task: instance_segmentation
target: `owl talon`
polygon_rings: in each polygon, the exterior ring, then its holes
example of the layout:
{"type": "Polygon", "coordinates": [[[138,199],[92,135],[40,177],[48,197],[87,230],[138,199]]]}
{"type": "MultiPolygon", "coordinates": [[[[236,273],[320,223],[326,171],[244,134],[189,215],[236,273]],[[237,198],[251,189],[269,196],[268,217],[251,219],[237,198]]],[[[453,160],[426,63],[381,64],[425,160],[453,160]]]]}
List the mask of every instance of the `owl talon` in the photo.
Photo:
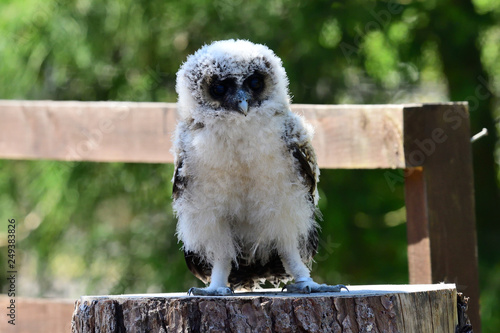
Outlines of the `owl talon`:
{"type": "Polygon", "coordinates": [[[230,288],[226,287],[210,288],[211,287],[203,288],[199,288],[193,287],[188,290],[188,295],[199,296],[229,296],[234,294],[233,290],[230,288]]]}
{"type": "Polygon", "coordinates": [[[284,286],[282,290],[283,292],[286,288],[286,292],[291,293],[299,293],[306,294],[324,292],[341,292],[342,289],[349,291],[346,286],[341,284],[335,285],[318,284],[311,279],[304,281],[300,281],[295,283],[284,286]]]}

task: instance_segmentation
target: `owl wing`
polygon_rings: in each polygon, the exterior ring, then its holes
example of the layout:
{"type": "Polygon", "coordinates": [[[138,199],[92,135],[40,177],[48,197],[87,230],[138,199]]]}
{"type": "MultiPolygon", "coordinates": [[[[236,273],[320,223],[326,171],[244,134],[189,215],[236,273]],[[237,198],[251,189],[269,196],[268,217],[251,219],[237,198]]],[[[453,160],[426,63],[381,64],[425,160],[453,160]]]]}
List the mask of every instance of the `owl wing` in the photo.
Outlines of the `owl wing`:
{"type": "MultiPolygon", "coordinates": [[[[285,130],[283,136],[286,145],[295,163],[296,171],[300,176],[301,180],[308,190],[308,198],[311,203],[311,219],[314,219],[314,214],[319,215],[319,211],[315,208],[319,198],[317,189],[317,185],[319,178],[319,168],[317,164],[315,153],[311,143],[311,138],[304,126],[301,119],[297,116],[293,114],[285,123],[285,130]]],[[[304,256],[305,261],[309,261],[317,252],[319,240],[318,228],[314,224],[305,238],[300,240],[300,247],[304,256]]]]}
{"type": "Polygon", "coordinates": [[[172,197],[174,201],[180,197],[181,197],[189,182],[189,178],[184,169],[185,165],[185,161],[188,153],[185,147],[189,140],[190,132],[198,130],[204,127],[202,124],[197,124],[192,121],[188,122],[183,122],[178,124],[175,135],[175,168],[173,180],[172,197]]]}
{"type": "Polygon", "coordinates": [[[177,158],[177,162],[176,160],[174,175],[173,180],[172,196],[173,200],[175,200],[181,196],[183,192],[187,185],[187,177],[181,175],[181,171],[184,165],[184,154],[180,154],[177,158]]]}
{"type": "Polygon", "coordinates": [[[316,156],[310,140],[310,136],[305,129],[300,118],[294,115],[285,121],[285,130],[283,136],[285,143],[295,162],[295,165],[302,181],[308,190],[309,198],[315,207],[318,201],[317,188],[317,183],[319,179],[319,170],[316,159],[316,156]]]}
{"type": "MultiPolygon", "coordinates": [[[[183,123],[179,123],[175,135],[175,167],[173,179],[172,198],[174,201],[182,197],[190,182],[189,176],[184,168],[188,153],[187,149],[185,148],[190,132],[199,130],[203,128],[203,124],[196,124],[192,122],[183,123]]],[[[185,260],[189,270],[199,279],[205,283],[209,282],[211,271],[211,266],[206,263],[200,255],[190,251],[184,251],[185,260]]]]}
{"type": "Polygon", "coordinates": [[[302,180],[308,189],[310,197],[308,198],[316,205],[315,198],[316,192],[317,190],[316,165],[314,153],[310,144],[308,143],[301,145],[292,144],[289,148],[291,152],[297,163],[298,169],[302,178],[302,180]]]}

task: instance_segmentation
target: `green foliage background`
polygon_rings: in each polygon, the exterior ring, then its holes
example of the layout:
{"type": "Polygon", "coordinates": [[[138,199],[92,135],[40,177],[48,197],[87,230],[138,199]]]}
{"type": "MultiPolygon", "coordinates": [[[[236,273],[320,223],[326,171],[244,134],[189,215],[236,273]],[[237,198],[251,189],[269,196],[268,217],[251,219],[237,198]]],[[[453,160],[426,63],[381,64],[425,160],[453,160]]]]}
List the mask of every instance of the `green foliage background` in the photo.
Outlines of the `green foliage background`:
{"type": "MultiPolygon", "coordinates": [[[[15,99],[158,101],[176,102],[175,73],[187,56],[209,41],[231,38],[243,38],[268,45],[282,58],[290,80],[290,88],[295,103],[379,103],[469,101],[473,133],[486,126],[491,134],[473,144],[480,267],[482,319],[484,332],[494,332],[500,325],[500,256],[497,245],[500,236],[499,191],[500,176],[498,135],[500,114],[500,3],[494,0],[453,1],[449,0],[418,1],[406,0],[384,2],[355,0],[346,2],[320,1],[259,0],[255,1],[155,0],[0,0],[0,99],[15,99]]],[[[85,294],[164,292],[178,291],[199,284],[186,268],[175,235],[175,222],[170,205],[172,166],[155,164],[81,163],[0,160],[0,247],[5,248],[8,217],[17,219],[19,295],[73,297],[85,294]]],[[[403,184],[388,185],[383,171],[323,170],[321,179],[322,239],[313,274],[318,281],[351,284],[407,283],[406,236],[403,184]]],[[[6,254],[0,261],[0,286],[6,293],[6,254]]]]}

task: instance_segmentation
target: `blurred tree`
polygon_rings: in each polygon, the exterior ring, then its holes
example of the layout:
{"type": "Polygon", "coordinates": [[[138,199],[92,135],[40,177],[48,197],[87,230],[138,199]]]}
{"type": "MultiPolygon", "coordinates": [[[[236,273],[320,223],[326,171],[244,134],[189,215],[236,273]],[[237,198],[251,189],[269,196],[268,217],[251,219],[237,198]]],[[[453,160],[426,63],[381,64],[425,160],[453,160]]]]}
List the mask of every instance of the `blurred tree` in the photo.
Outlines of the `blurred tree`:
{"type": "MultiPolygon", "coordinates": [[[[296,103],[388,103],[469,100],[473,132],[487,126],[491,135],[474,144],[475,177],[484,329],[500,326],[500,320],[493,312],[498,307],[500,259],[496,246],[500,226],[498,220],[500,151],[498,147],[500,78],[500,4],[493,0],[455,1],[315,1],[258,0],[253,2],[187,0],[183,1],[81,0],[2,0],[0,6],[0,98],[15,99],[175,101],[175,72],[187,56],[212,39],[243,38],[268,45],[282,58],[290,80],[290,90],[296,103]]],[[[0,161],[0,247],[4,245],[7,218],[18,219],[22,295],[58,295],[75,297],[83,293],[116,293],[184,290],[197,282],[186,269],[174,234],[175,223],[170,206],[172,165],[0,161]]],[[[323,170],[320,185],[322,196],[320,203],[324,217],[320,251],[313,271],[319,280],[335,283],[407,283],[406,248],[402,183],[394,189],[387,185],[382,171],[323,170]]],[[[0,285],[4,283],[5,263],[0,261],[0,285]]]]}

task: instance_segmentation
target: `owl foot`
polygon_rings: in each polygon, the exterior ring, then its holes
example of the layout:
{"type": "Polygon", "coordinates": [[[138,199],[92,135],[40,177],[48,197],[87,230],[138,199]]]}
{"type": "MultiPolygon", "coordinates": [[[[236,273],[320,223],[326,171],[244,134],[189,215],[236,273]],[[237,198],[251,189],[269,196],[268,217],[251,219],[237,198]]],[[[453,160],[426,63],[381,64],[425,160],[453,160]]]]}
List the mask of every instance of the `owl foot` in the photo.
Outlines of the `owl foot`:
{"type": "Polygon", "coordinates": [[[233,290],[230,288],[226,287],[210,288],[211,287],[203,288],[199,288],[193,287],[188,290],[188,295],[201,296],[228,296],[234,294],[233,290]]]}
{"type": "Polygon", "coordinates": [[[286,288],[286,292],[291,293],[299,293],[306,294],[322,292],[339,292],[343,289],[349,291],[347,287],[341,284],[332,286],[324,284],[319,284],[313,281],[311,277],[307,279],[300,280],[293,284],[289,284],[282,288],[283,292],[286,288]]]}

